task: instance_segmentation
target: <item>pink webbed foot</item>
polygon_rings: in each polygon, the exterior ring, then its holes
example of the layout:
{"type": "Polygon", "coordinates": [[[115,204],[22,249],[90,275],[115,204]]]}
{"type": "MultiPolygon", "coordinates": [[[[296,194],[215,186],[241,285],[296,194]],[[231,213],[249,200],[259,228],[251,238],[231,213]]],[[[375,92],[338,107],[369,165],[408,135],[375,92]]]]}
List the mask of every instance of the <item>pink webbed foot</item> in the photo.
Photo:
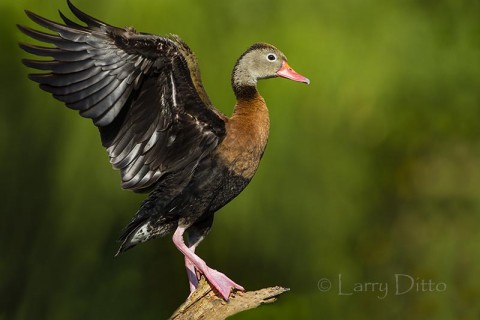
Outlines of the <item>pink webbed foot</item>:
{"type": "Polygon", "coordinates": [[[235,289],[241,291],[245,291],[244,288],[233,281],[224,274],[216,270],[212,269],[207,266],[204,274],[207,279],[213,288],[214,287],[220,294],[227,302],[232,289],[235,289]]]}
{"type": "Polygon", "coordinates": [[[244,288],[227,277],[226,275],[208,267],[204,261],[199,256],[194,253],[195,248],[190,249],[185,244],[183,238],[183,234],[186,228],[178,227],[173,236],[173,241],[177,248],[185,255],[185,263],[190,284],[190,289],[192,293],[198,285],[198,279],[196,273],[197,270],[204,275],[212,287],[227,301],[232,290],[233,289],[244,291],[244,288]]]}

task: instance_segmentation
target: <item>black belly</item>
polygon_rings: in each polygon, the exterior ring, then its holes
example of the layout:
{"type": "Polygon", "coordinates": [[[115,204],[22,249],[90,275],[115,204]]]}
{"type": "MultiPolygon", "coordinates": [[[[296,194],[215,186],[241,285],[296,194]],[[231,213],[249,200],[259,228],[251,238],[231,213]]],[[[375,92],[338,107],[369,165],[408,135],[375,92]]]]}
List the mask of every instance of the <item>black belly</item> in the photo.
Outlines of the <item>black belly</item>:
{"type": "Polygon", "coordinates": [[[123,242],[118,252],[122,252],[141,242],[164,236],[172,232],[180,225],[187,228],[196,222],[206,218],[224,206],[239,194],[248,184],[251,180],[236,174],[216,158],[212,157],[201,161],[198,165],[187,168],[179,172],[172,173],[164,177],[161,182],[157,184],[124,231],[120,238],[123,242]]]}
{"type": "Polygon", "coordinates": [[[176,207],[173,211],[182,224],[189,225],[202,218],[202,216],[213,213],[220,209],[237,196],[248,184],[250,180],[236,174],[223,164],[216,159],[207,159],[198,166],[188,186],[186,187],[184,192],[174,199],[169,207],[171,208],[176,207]]]}
{"type": "Polygon", "coordinates": [[[218,191],[212,202],[208,211],[211,212],[216,212],[224,206],[243,191],[250,181],[252,179],[247,179],[241,176],[237,175],[231,171],[227,171],[224,177],[223,182],[218,190],[218,191]]]}

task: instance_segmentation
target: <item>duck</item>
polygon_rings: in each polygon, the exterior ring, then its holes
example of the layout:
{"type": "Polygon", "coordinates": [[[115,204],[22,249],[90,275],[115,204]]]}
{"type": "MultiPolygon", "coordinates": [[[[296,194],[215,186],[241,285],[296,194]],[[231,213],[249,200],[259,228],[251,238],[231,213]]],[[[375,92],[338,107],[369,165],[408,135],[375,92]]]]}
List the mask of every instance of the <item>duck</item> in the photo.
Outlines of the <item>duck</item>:
{"type": "Polygon", "coordinates": [[[81,117],[90,119],[98,129],[102,145],[106,150],[112,166],[121,172],[121,187],[148,195],[123,231],[119,239],[121,243],[116,256],[141,243],[172,234],[173,243],[183,255],[191,293],[197,288],[202,274],[219,296],[227,302],[232,291],[245,289],[224,274],[210,267],[194,251],[211,229],[215,213],[242,192],[254,176],[266,148],[270,127],[269,113],[264,99],[257,90],[257,80],[280,77],[307,84],[310,80],[291,69],[283,53],[272,45],[260,42],[252,45],[237,59],[232,72],[231,83],[236,100],[232,115],[228,117],[214,107],[203,87],[196,56],[186,43],[177,35],[161,36],[137,31],[132,27],[115,27],[86,14],[67,0],[68,8],[80,22],[75,22],[59,11],[63,23],[54,22],[27,10],[26,15],[39,26],[45,28],[47,32],[21,25],[17,26],[24,34],[49,46],[20,43],[20,47],[29,54],[50,59],[22,59],[23,65],[41,72],[29,74],[29,78],[69,108],[78,111],[81,117]]]}

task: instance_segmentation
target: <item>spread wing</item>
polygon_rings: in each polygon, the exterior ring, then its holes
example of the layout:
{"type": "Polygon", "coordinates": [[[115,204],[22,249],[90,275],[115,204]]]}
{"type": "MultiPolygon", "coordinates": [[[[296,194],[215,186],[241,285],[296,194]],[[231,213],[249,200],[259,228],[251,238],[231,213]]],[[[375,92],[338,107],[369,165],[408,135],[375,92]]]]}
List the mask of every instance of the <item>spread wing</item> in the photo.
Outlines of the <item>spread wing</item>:
{"type": "Polygon", "coordinates": [[[41,26],[54,32],[46,33],[18,25],[22,32],[35,39],[54,45],[47,47],[25,44],[19,44],[25,51],[38,56],[47,56],[53,58],[49,60],[23,60],[24,65],[47,72],[29,75],[30,79],[39,83],[42,89],[53,94],[56,99],[65,102],[66,106],[79,111],[81,117],[90,118],[99,129],[103,145],[107,150],[113,167],[121,171],[123,188],[139,191],[146,191],[167,174],[180,170],[198,161],[213,151],[225,135],[225,117],[213,107],[201,84],[195,57],[186,44],[175,36],[163,37],[137,32],[131,28],[117,28],[89,16],[77,9],[68,1],[69,6],[74,15],[87,26],[83,26],[68,19],[60,12],[64,24],[53,22],[26,10],[28,17],[41,26]]]}

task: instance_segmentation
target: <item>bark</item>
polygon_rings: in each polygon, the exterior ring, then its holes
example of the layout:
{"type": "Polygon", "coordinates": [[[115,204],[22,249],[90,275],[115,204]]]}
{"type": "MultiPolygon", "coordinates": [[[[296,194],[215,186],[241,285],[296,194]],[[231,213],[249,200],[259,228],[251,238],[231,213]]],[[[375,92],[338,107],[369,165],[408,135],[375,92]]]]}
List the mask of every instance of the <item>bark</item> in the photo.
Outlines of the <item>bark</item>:
{"type": "Polygon", "coordinates": [[[279,286],[261,289],[256,291],[248,291],[244,292],[236,291],[232,292],[228,302],[225,301],[214,292],[206,280],[202,278],[196,291],[175,311],[169,320],[195,320],[199,319],[218,320],[224,319],[228,317],[243,311],[255,308],[263,304],[275,302],[279,295],[289,290],[288,288],[279,287],[279,286]]]}

